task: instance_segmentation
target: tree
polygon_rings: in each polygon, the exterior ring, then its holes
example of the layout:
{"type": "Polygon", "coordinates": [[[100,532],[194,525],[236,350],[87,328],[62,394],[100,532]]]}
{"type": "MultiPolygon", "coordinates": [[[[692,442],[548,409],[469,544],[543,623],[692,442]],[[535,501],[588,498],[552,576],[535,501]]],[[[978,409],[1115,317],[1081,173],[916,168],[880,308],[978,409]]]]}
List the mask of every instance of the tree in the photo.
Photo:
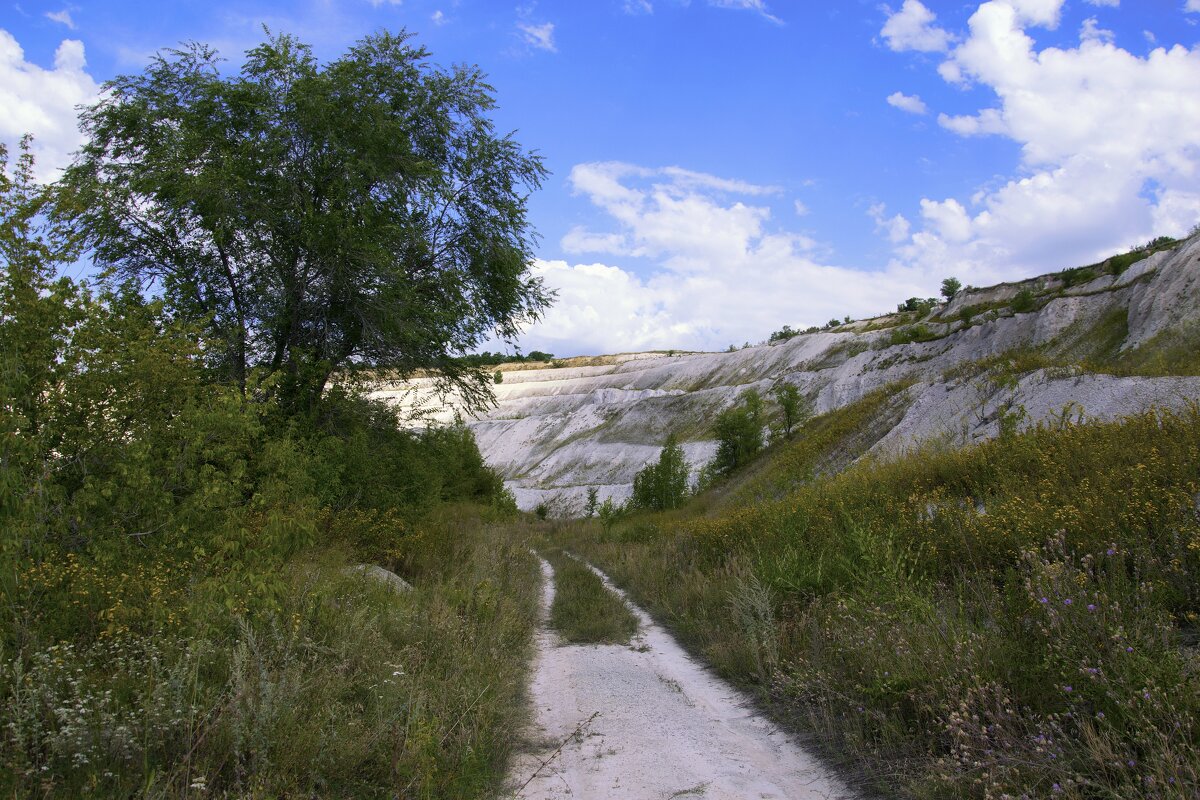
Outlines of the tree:
{"type": "Polygon", "coordinates": [[[656,463],[648,465],[635,476],[630,504],[635,508],[658,510],[674,509],[680,507],[688,496],[689,471],[682,448],[678,444],[675,435],[671,434],[667,439],[656,463]]]}
{"type": "Polygon", "coordinates": [[[790,440],[793,428],[807,415],[807,403],[793,383],[782,383],[773,390],[783,416],[783,423],[785,435],[790,440]]]}
{"type": "Polygon", "coordinates": [[[526,196],[546,175],[541,159],[495,131],[487,113],[494,107],[493,90],[473,66],[441,70],[403,33],[367,36],[336,61],[320,66],[308,46],[289,36],[276,36],[248,52],[239,75],[222,76],[215,51],[196,43],[158,55],[144,72],[111,80],[103,99],[83,113],[82,126],[90,140],[63,179],[80,211],[72,215],[108,275],[152,286],[175,316],[204,322],[217,346],[206,353],[211,365],[245,391],[274,387],[286,407],[298,412],[315,404],[335,371],[370,367],[403,375],[418,369],[435,370],[476,405],[490,401],[489,376],[455,361],[454,356],[472,350],[492,335],[509,342],[548,305],[550,296],[529,270],[534,240],[526,221],[526,196]]]}
{"type": "Polygon", "coordinates": [[[950,300],[961,290],[962,286],[960,281],[952,276],[943,280],[941,287],[941,294],[945,299],[950,300]]]}
{"type": "Polygon", "coordinates": [[[751,459],[763,448],[763,405],[761,394],[752,389],[742,393],[739,404],[720,413],[714,424],[714,431],[718,439],[718,449],[714,460],[718,473],[728,474],[751,459]]]}

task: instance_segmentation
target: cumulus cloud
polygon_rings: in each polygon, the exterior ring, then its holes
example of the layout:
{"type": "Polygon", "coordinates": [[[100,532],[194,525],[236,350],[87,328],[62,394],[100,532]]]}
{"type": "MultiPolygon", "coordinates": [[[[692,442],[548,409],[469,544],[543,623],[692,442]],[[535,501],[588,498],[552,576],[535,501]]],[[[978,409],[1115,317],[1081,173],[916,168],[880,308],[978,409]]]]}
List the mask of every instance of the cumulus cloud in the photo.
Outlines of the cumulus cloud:
{"type": "Polygon", "coordinates": [[[947,82],[990,90],[996,100],[973,114],[939,117],[940,126],[960,136],[998,135],[1013,139],[1022,149],[1015,176],[984,187],[968,200],[925,198],[921,203],[921,223],[896,250],[900,263],[936,264],[976,283],[1011,278],[1083,263],[1159,234],[1183,235],[1200,219],[1200,103],[1193,88],[1200,84],[1200,48],[1160,47],[1142,58],[1119,47],[1094,19],[1084,22],[1078,46],[1037,48],[1027,29],[1059,25],[1062,0],[991,0],[978,5],[957,45],[950,50],[938,71],[947,82]]]}
{"type": "Polygon", "coordinates": [[[1084,1],[1091,5],[1101,7],[1119,7],[1120,3],[1120,0],[1086,0],[1084,1]]]}
{"type": "Polygon", "coordinates": [[[625,13],[633,15],[648,14],[653,13],[653,7],[649,0],[625,0],[623,7],[625,13]]]}
{"type": "Polygon", "coordinates": [[[25,60],[24,51],[14,37],[0,28],[0,107],[5,111],[0,117],[0,140],[13,145],[23,134],[30,133],[34,135],[34,150],[40,179],[51,180],[69,163],[71,154],[84,142],[77,126],[77,106],[93,102],[98,96],[99,86],[86,71],[86,62],[83,44],[76,40],[64,40],[56,50],[53,69],[46,69],[25,60]]]}
{"type": "Polygon", "coordinates": [[[777,196],[779,189],[672,167],[648,168],[617,162],[577,164],[568,178],[572,190],[603,212],[611,225],[605,230],[574,228],[562,239],[561,247],[579,261],[539,261],[534,269],[558,295],[556,305],[523,337],[527,347],[563,353],[604,352],[653,348],[721,349],[731,343],[758,341],[783,324],[806,325],[849,314],[859,317],[888,310],[898,298],[929,293],[941,278],[920,268],[898,265],[886,271],[869,273],[822,263],[816,243],[806,236],[778,225],[762,198],[777,196]],[[634,260],[650,267],[633,268],[634,260]]]}
{"type": "Polygon", "coordinates": [[[1186,0],[1183,11],[1193,13],[1200,13],[1200,0],[1186,0]]]}
{"type": "Polygon", "coordinates": [[[877,231],[885,233],[891,242],[898,243],[905,241],[908,237],[911,229],[911,224],[903,215],[897,214],[889,218],[886,214],[886,204],[879,203],[871,206],[868,210],[868,215],[874,220],[877,231]]]}
{"type": "Polygon", "coordinates": [[[1115,42],[1115,34],[1113,31],[1101,28],[1098,21],[1095,17],[1084,19],[1080,31],[1080,38],[1081,42],[1104,42],[1111,43],[1115,42]]]}
{"type": "Polygon", "coordinates": [[[898,91],[886,97],[888,104],[906,112],[918,115],[923,115],[927,113],[928,107],[921,98],[916,95],[910,96],[898,91]]]}
{"type": "Polygon", "coordinates": [[[923,52],[946,52],[954,39],[949,33],[935,24],[936,16],[918,0],[905,0],[899,12],[890,13],[881,33],[890,48],[898,52],[912,50],[923,52]]]}

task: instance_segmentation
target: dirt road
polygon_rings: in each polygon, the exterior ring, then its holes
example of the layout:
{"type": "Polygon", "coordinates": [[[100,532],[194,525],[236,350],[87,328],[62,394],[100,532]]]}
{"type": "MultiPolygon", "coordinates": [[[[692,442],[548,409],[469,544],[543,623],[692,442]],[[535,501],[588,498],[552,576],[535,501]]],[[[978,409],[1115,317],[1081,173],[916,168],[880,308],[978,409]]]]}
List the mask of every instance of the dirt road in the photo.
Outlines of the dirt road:
{"type": "Polygon", "coordinates": [[[536,712],[534,738],[544,746],[519,758],[512,772],[512,793],[525,800],[621,798],[632,800],[694,797],[716,799],[847,800],[856,796],[771,723],[756,713],[737,692],[695,663],[667,633],[630,602],[641,628],[631,645],[564,645],[543,624],[554,593],[553,569],[543,560],[543,617],[531,693],[536,712]]]}

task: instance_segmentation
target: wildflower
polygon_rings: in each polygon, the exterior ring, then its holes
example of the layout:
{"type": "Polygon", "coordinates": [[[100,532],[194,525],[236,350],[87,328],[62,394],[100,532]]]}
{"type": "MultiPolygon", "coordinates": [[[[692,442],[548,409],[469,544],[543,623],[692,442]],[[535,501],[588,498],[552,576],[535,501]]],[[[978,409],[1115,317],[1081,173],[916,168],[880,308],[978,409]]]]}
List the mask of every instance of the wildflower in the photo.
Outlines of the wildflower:
{"type": "Polygon", "coordinates": [[[1063,604],[1068,606],[1072,604],[1072,602],[1073,602],[1071,598],[1067,598],[1063,600],[1063,604]]]}
{"type": "Polygon", "coordinates": [[[1039,602],[1043,604],[1047,604],[1048,602],[1048,598],[1046,597],[1041,597],[1039,602]]]}
{"type": "Polygon", "coordinates": [[[1096,609],[1096,605],[1094,604],[1088,604],[1087,609],[1090,612],[1094,612],[1096,609]]]}
{"type": "Polygon", "coordinates": [[[1069,693],[1073,692],[1073,687],[1070,685],[1064,685],[1063,688],[1064,692],[1069,693]]]}

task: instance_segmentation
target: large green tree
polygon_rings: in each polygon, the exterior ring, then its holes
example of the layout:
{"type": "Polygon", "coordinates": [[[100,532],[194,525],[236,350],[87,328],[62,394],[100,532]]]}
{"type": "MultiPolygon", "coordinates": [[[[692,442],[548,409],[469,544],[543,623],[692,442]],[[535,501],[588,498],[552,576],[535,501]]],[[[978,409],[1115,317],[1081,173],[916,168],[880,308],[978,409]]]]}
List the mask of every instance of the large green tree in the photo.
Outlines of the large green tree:
{"type": "Polygon", "coordinates": [[[498,135],[490,119],[494,92],[475,67],[436,68],[404,32],[369,35],[336,61],[321,65],[308,47],[290,36],[275,36],[249,52],[239,72],[226,75],[214,50],[195,44],[161,54],[140,74],[117,77],[81,120],[89,141],[63,179],[96,262],[117,279],[136,279],[183,318],[203,321],[216,345],[206,352],[211,364],[246,390],[274,388],[295,410],[311,407],[336,371],[363,366],[406,374],[418,369],[435,369],[478,404],[491,398],[484,377],[453,359],[492,337],[510,340],[546,307],[549,295],[529,270],[534,240],[526,219],[526,198],[546,176],[541,160],[507,135],[498,135]]]}

